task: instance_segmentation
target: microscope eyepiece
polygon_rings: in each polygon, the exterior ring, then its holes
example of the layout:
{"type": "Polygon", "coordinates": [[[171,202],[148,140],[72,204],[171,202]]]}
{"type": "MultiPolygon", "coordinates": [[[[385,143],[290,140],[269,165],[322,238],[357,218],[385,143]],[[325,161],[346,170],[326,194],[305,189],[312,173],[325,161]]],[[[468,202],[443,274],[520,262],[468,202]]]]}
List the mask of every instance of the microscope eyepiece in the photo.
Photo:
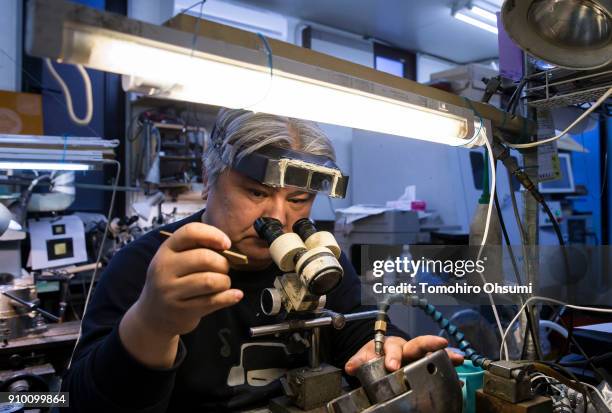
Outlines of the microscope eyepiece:
{"type": "Polygon", "coordinates": [[[259,237],[263,239],[270,245],[279,237],[284,234],[282,223],[278,219],[264,217],[260,217],[254,221],[254,227],[259,237]]]}
{"type": "Polygon", "coordinates": [[[308,218],[304,218],[297,220],[294,224],[292,228],[294,233],[297,233],[303,241],[306,241],[309,237],[317,232],[317,229],[312,221],[308,218]]]}

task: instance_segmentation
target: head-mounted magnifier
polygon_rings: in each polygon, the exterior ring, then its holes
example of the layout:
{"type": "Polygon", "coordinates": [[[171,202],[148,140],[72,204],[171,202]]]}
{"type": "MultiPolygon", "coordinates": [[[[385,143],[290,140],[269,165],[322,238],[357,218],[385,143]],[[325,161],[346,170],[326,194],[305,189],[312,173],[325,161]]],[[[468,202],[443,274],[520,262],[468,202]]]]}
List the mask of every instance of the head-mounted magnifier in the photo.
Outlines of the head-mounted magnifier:
{"type": "MultiPolygon", "coordinates": [[[[347,190],[349,177],[343,173],[333,160],[323,155],[317,155],[269,145],[234,160],[231,167],[235,170],[265,185],[273,187],[294,187],[307,192],[315,193],[319,192],[335,198],[344,198],[347,190]]],[[[215,125],[211,132],[211,142],[223,161],[224,158],[222,151],[224,131],[215,125]]],[[[232,144],[227,145],[232,152],[232,144]]]]}
{"type": "Polygon", "coordinates": [[[309,192],[320,192],[335,198],[345,198],[348,182],[348,176],[344,175],[334,162],[326,156],[309,154],[289,149],[270,146],[267,146],[245,156],[234,162],[233,169],[265,185],[276,187],[294,187],[309,192]]]}

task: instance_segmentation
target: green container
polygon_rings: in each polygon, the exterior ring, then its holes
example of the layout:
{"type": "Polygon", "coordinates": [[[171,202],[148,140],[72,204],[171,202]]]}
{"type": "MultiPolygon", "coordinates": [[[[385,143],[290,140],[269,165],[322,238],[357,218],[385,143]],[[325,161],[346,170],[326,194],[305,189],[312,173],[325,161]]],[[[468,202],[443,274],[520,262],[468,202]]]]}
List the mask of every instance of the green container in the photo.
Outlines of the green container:
{"type": "Polygon", "coordinates": [[[455,367],[460,380],[463,382],[462,390],[463,394],[463,413],[475,413],[476,409],[476,390],[477,390],[483,387],[484,370],[481,368],[474,365],[471,360],[466,360],[463,365],[455,367]]]}

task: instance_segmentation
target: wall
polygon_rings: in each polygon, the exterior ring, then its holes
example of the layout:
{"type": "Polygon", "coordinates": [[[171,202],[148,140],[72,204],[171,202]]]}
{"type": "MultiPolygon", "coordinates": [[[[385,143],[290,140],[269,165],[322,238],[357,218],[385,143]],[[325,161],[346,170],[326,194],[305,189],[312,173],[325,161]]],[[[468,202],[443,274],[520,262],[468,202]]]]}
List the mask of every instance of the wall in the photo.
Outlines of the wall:
{"type": "Polygon", "coordinates": [[[311,49],[339,58],[369,67],[374,67],[374,60],[372,44],[364,40],[359,40],[353,37],[343,35],[329,31],[313,29],[311,39],[311,49]]]}
{"type": "Polygon", "coordinates": [[[174,0],[128,0],[128,16],[136,19],[155,24],[162,24],[173,16],[174,12],[174,0]]]}
{"type": "Polygon", "coordinates": [[[22,40],[21,36],[22,28],[22,0],[4,0],[2,3],[2,13],[0,13],[0,90],[21,91],[21,48],[22,40]]]}
{"type": "Polygon", "coordinates": [[[429,82],[431,73],[434,73],[444,71],[456,66],[456,65],[450,62],[427,55],[422,53],[417,53],[417,82],[421,83],[425,83],[429,82]]]}
{"type": "MultiPolygon", "coordinates": [[[[96,70],[86,69],[90,77],[92,85],[94,110],[92,120],[88,126],[78,126],[70,121],[65,104],[65,99],[57,82],[52,77],[46,66],[43,63],[41,76],[44,130],[45,135],[60,136],[96,136],[106,138],[104,128],[104,104],[105,82],[104,73],[96,70]]],[[[63,79],[71,93],[75,112],[78,117],[83,117],[85,104],[85,95],[82,78],[71,64],[61,64],[54,62],[54,68],[63,79]]],[[[75,201],[68,210],[74,211],[105,212],[108,206],[106,193],[100,190],[77,188],[75,201]]],[[[75,172],[76,183],[104,184],[104,175],[102,171],[75,172]]],[[[78,0],[77,2],[93,8],[105,9],[105,0],[78,0]]]]}

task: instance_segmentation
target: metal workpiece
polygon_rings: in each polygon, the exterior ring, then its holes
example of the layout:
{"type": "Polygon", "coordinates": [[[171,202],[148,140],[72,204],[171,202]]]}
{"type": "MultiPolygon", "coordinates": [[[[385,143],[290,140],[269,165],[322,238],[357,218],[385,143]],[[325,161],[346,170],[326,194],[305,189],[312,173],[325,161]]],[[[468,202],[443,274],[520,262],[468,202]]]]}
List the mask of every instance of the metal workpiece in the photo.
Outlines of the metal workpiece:
{"type": "Polygon", "coordinates": [[[297,331],[332,325],[342,328],[346,322],[375,318],[377,314],[376,310],[360,312],[357,313],[343,314],[344,323],[337,313],[332,316],[327,316],[304,320],[292,320],[281,323],[255,327],[250,328],[250,333],[251,337],[258,337],[293,331],[297,331]]]}
{"type": "Polygon", "coordinates": [[[335,367],[327,365],[321,365],[318,369],[305,368],[300,368],[289,371],[285,377],[280,379],[286,395],[271,400],[270,409],[273,412],[285,413],[303,411],[310,411],[313,409],[319,409],[323,410],[326,403],[330,400],[338,396],[342,393],[342,371],[335,367]],[[295,410],[297,406],[301,410],[295,410]]]}
{"type": "MultiPolygon", "coordinates": [[[[413,413],[422,412],[445,413],[460,413],[462,409],[462,394],[461,385],[456,372],[445,350],[439,350],[395,372],[387,374],[363,387],[364,391],[353,391],[334,400],[327,404],[328,411],[334,413],[413,413]],[[363,392],[368,396],[369,406],[364,408],[363,392]],[[398,394],[384,401],[377,401],[376,398],[385,399],[392,393],[398,394]]],[[[369,369],[366,380],[378,377],[380,370],[375,362],[369,369]]]]}
{"type": "Polygon", "coordinates": [[[363,364],[358,368],[356,372],[356,376],[359,380],[362,386],[366,386],[371,384],[379,380],[388,374],[384,364],[384,357],[378,357],[367,362],[363,364]]]}
{"type": "Polygon", "coordinates": [[[518,379],[498,376],[487,371],[484,372],[483,389],[484,393],[491,395],[510,403],[516,403],[531,399],[532,399],[534,395],[532,391],[530,380],[528,378],[518,379]]]}
{"type": "Polygon", "coordinates": [[[360,387],[344,395],[333,400],[327,404],[327,411],[330,413],[358,413],[363,411],[372,406],[363,387],[360,387]]]}
{"type": "MultiPolygon", "coordinates": [[[[374,404],[382,403],[392,399],[408,391],[407,384],[404,375],[404,371],[401,369],[391,373],[385,371],[383,376],[376,379],[368,383],[362,384],[365,391],[370,401],[374,404]]],[[[384,359],[381,364],[384,371],[384,359]]],[[[373,379],[375,376],[369,378],[373,379]]]]}
{"type": "Polygon", "coordinates": [[[511,361],[502,360],[491,362],[488,369],[484,374],[483,391],[486,395],[494,396],[506,402],[512,403],[516,403],[532,399],[534,398],[529,378],[529,374],[533,368],[531,364],[519,363],[511,361]]]}
{"type": "Polygon", "coordinates": [[[513,378],[519,380],[524,379],[528,374],[531,368],[532,368],[530,364],[521,363],[517,363],[512,361],[506,360],[498,360],[490,363],[488,370],[491,373],[497,376],[504,378],[513,378]]]}

